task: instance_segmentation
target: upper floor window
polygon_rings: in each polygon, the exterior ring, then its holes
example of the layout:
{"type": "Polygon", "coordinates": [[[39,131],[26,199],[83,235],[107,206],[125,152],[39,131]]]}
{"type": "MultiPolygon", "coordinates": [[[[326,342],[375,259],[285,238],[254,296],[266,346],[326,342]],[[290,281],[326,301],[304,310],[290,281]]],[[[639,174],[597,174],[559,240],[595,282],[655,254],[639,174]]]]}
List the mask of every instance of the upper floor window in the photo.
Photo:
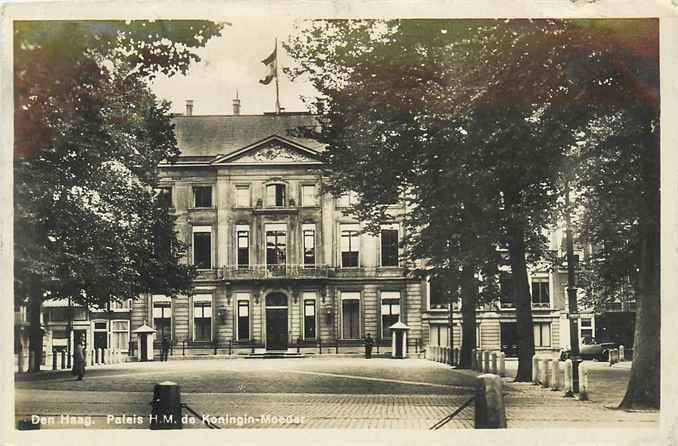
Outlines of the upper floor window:
{"type": "Polygon", "coordinates": [[[197,266],[200,269],[211,269],[212,265],[211,226],[204,227],[200,226],[198,227],[193,227],[193,264],[197,266]]]}
{"type": "Polygon", "coordinates": [[[114,311],[118,310],[119,311],[126,311],[130,309],[129,300],[130,299],[124,299],[121,301],[119,301],[111,299],[110,304],[110,309],[114,311]]]}
{"type": "Polygon", "coordinates": [[[359,229],[357,225],[341,225],[341,267],[359,267],[359,260],[360,240],[359,229]]]}
{"type": "Polygon", "coordinates": [[[358,194],[352,191],[350,191],[343,194],[337,198],[337,207],[343,208],[350,207],[358,203],[358,194]]]}
{"type": "Polygon", "coordinates": [[[249,227],[245,225],[236,225],[237,249],[237,263],[239,269],[247,268],[249,265],[249,227]]]}
{"type": "Polygon", "coordinates": [[[194,186],[193,188],[194,208],[212,208],[212,186],[194,186]]]}
{"type": "Polygon", "coordinates": [[[510,307],[514,306],[513,295],[513,285],[511,272],[501,271],[499,275],[500,279],[500,304],[505,307],[510,307]]]}
{"type": "Polygon", "coordinates": [[[303,236],[303,262],[305,266],[311,266],[315,265],[316,261],[315,236],[315,224],[305,224],[302,226],[303,236]]]}
{"type": "Polygon", "coordinates": [[[429,282],[429,309],[447,309],[449,302],[448,293],[445,287],[444,282],[441,278],[437,277],[430,277],[429,282]]]}
{"type": "Polygon", "coordinates": [[[535,307],[547,307],[550,305],[549,294],[549,284],[548,279],[533,279],[531,288],[532,294],[532,305],[535,307]]]}
{"type": "Polygon", "coordinates": [[[282,224],[273,224],[269,225],[266,225],[266,253],[267,265],[284,265],[286,262],[286,225],[282,224]]]}
{"type": "Polygon", "coordinates": [[[238,185],[235,189],[235,203],[236,207],[241,208],[247,208],[251,207],[251,197],[250,190],[249,186],[245,185],[238,185]]]}
{"type": "Polygon", "coordinates": [[[304,207],[312,207],[317,206],[316,187],[315,185],[302,185],[301,204],[304,207]]]}
{"type": "Polygon", "coordinates": [[[167,208],[173,208],[172,186],[163,186],[158,189],[158,203],[160,207],[167,208]]]}
{"type": "Polygon", "coordinates": [[[381,266],[398,266],[398,256],[399,236],[397,228],[383,228],[381,231],[381,266]]]}
{"type": "Polygon", "coordinates": [[[284,184],[271,184],[266,186],[266,202],[268,206],[272,206],[281,207],[285,206],[286,194],[286,189],[284,184]]]}

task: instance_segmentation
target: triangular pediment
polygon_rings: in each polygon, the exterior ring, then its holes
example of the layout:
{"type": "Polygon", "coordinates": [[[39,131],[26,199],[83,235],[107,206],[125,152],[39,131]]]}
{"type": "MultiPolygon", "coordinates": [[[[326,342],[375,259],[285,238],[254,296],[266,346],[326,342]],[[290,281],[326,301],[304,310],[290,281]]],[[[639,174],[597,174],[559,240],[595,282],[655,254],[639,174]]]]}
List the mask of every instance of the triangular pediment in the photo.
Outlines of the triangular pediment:
{"type": "Polygon", "coordinates": [[[212,163],[215,165],[252,165],[271,164],[275,165],[286,164],[320,164],[319,154],[315,151],[282,137],[274,135],[230,154],[217,157],[212,163]]]}

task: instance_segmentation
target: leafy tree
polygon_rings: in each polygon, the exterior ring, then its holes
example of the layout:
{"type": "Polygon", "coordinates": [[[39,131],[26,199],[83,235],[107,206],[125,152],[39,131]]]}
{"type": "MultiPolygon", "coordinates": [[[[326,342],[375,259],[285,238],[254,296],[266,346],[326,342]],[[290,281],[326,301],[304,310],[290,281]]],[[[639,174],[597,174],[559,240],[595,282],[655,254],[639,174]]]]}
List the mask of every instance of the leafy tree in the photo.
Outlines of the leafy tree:
{"type": "Polygon", "coordinates": [[[158,71],[169,75],[187,71],[190,63],[198,59],[192,50],[203,46],[209,38],[219,35],[222,25],[206,22],[147,22],[51,22],[17,22],[14,29],[15,141],[15,301],[28,302],[31,324],[30,349],[36,353],[29,370],[37,371],[41,362],[42,340],[40,313],[43,300],[68,297],[76,303],[104,307],[110,301],[137,297],[142,292],[153,291],[172,294],[189,289],[193,276],[193,268],[179,262],[186,248],[176,240],[173,217],[160,204],[157,190],[157,165],[162,160],[173,161],[178,153],[169,113],[169,104],[159,102],[148,88],[148,82],[158,71]]]}

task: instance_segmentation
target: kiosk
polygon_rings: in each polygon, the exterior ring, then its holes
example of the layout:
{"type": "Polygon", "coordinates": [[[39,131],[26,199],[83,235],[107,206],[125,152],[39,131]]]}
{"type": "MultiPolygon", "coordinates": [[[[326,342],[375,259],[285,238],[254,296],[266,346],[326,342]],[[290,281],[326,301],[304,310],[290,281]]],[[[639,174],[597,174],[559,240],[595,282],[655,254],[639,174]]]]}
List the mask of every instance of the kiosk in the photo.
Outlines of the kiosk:
{"type": "Polygon", "coordinates": [[[410,328],[405,324],[400,321],[389,327],[392,332],[392,358],[403,359],[407,357],[407,331],[410,328]]]}
{"type": "Polygon", "coordinates": [[[138,361],[152,361],[154,358],[154,354],[153,347],[156,330],[145,324],[131,332],[137,335],[137,357],[138,361]]]}

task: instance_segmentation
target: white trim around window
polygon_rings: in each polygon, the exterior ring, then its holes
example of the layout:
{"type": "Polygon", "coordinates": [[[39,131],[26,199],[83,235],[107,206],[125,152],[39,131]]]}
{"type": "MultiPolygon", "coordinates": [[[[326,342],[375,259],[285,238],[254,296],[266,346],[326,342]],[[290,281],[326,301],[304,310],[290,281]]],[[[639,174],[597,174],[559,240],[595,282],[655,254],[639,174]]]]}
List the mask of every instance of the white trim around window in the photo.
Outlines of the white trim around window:
{"type": "Polygon", "coordinates": [[[210,233],[210,268],[199,268],[202,269],[212,269],[215,264],[215,254],[214,249],[215,243],[213,230],[212,226],[192,226],[191,245],[191,257],[192,265],[195,265],[195,233],[210,233]]]}
{"type": "Polygon", "coordinates": [[[341,306],[340,310],[341,330],[341,339],[360,339],[362,334],[362,321],[361,314],[362,310],[361,293],[360,291],[340,291],[340,298],[341,306]],[[357,336],[346,337],[346,334],[344,332],[344,301],[354,301],[358,303],[357,320],[357,336]]]}

